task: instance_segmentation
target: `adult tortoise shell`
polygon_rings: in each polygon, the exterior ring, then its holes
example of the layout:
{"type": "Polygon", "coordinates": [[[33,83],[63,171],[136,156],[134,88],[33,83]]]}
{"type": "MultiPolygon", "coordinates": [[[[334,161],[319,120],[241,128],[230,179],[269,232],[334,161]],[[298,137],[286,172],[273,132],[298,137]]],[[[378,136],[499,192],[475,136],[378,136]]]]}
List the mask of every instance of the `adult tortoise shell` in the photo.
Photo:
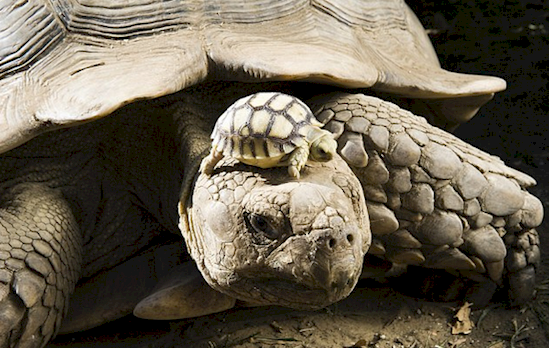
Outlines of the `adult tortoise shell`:
{"type": "Polygon", "coordinates": [[[452,73],[441,69],[434,50],[421,24],[402,0],[370,1],[285,0],[223,1],[140,0],[136,1],[88,0],[18,1],[2,0],[0,16],[0,106],[0,151],[6,151],[47,130],[79,124],[105,116],[121,106],[139,99],[157,97],[178,91],[208,79],[251,81],[296,80],[309,81],[352,88],[369,88],[414,99],[421,98],[429,106],[420,109],[434,111],[444,124],[451,126],[467,120],[496,92],[505,89],[505,82],[500,78],[452,73]]]}

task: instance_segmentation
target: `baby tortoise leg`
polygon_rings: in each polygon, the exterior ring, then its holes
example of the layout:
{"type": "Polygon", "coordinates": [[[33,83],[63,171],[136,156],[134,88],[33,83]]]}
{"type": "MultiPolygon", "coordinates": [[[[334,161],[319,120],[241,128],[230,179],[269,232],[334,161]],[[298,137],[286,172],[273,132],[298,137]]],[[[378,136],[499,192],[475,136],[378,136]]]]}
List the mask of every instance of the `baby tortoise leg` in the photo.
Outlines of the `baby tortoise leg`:
{"type": "Polygon", "coordinates": [[[309,156],[309,147],[298,147],[289,155],[288,162],[288,172],[290,176],[299,179],[301,171],[305,165],[309,156]]]}
{"type": "Polygon", "coordinates": [[[212,149],[210,153],[205,157],[201,163],[200,167],[199,172],[205,173],[207,175],[211,175],[216,165],[223,157],[223,153],[218,151],[214,149],[212,149]]]}
{"type": "Polygon", "coordinates": [[[414,265],[429,269],[441,269],[474,281],[477,285],[466,290],[469,298],[476,298],[476,302],[487,302],[498,288],[508,290],[511,303],[520,304],[532,299],[539,252],[537,234],[534,229],[542,223],[543,209],[541,202],[525,190],[536,183],[530,176],[506,166],[499,158],[490,155],[464,142],[451,134],[429,124],[424,119],[381,99],[359,94],[334,93],[311,101],[313,112],[326,129],[332,132],[338,143],[338,151],[349,164],[363,185],[373,238],[369,252],[396,264],[414,265]],[[477,289],[486,295],[473,294],[477,289]]]}
{"type": "Polygon", "coordinates": [[[19,184],[2,194],[0,208],[0,347],[41,347],[57,332],[68,306],[69,297],[78,279],[81,260],[81,237],[70,207],[58,191],[41,184],[19,184]]]}

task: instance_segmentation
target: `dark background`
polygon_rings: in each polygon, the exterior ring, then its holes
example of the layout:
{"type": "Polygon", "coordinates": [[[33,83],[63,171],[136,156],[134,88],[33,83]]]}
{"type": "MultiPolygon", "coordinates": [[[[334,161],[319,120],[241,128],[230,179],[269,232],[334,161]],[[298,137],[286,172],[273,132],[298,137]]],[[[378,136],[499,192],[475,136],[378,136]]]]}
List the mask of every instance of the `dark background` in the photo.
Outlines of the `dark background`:
{"type": "Polygon", "coordinates": [[[539,181],[549,167],[547,163],[549,155],[547,136],[549,132],[549,123],[546,116],[549,110],[549,99],[547,90],[549,78],[549,1],[536,1],[516,0],[510,1],[496,0],[470,1],[450,0],[444,1],[411,0],[407,2],[417,15],[427,30],[445,69],[457,72],[494,75],[506,79],[509,88],[504,92],[498,94],[468,123],[457,129],[456,135],[482,149],[499,156],[509,164],[531,174],[539,181]]]}

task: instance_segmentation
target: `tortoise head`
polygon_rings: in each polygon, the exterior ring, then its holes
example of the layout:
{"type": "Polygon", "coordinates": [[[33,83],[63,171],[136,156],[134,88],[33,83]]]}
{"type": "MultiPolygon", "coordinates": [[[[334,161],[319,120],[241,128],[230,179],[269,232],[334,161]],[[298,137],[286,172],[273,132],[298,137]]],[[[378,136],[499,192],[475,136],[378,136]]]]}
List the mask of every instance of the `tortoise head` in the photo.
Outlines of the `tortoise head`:
{"type": "Polygon", "coordinates": [[[334,139],[333,135],[329,132],[324,130],[320,130],[323,134],[311,143],[310,152],[309,156],[313,160],[319,162],[325,162],[329,161],[333,158],[336,153],[337,147],[337,143],[334,139]]]}
{"type": "Polygon", "coordinates": [[[371,238],[367,213],[363,195],[359,182],[346,164],[338,155],[332,162],[315,162],[306,168],[300,180],[290,180],[283,168],[263,169],[228,160],[211,176],[199,174],[188,204],[180,204],[180,226],[191,254],[205,279],[214,289],[245,301],[257,304],[276,304],[294,308],[311,309],[326,306],[347,296],[353,289],[361,272],[363,258],[370,244],[371,238]]]}

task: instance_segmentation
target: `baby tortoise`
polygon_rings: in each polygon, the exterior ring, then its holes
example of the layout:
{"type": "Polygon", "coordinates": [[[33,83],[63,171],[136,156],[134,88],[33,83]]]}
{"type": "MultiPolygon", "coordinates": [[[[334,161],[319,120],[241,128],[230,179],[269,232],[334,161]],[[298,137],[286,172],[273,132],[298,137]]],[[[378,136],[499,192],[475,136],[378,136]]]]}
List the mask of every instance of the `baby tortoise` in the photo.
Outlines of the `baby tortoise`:
{"type": "Polygon", "coordinates": [[[262,168],[269,168],[279,166],[288,166],[288,171],[291,177],[299,178],[301,171],[308,159],[319,162],[325,162],[331,160],[336,152],[337,144],[331,132],[321,129],[322,124],[314,116],[309,107],[295,97],[277,92],[260,92],[255,94],[239,99],[226,110],[217,121],[211,136],[212,140],[212,146],[210,154],[202,161],[201,170],[208,175],[212,173],[215,166],[223,157],[232,157],[243,163],[262,168]]]}

